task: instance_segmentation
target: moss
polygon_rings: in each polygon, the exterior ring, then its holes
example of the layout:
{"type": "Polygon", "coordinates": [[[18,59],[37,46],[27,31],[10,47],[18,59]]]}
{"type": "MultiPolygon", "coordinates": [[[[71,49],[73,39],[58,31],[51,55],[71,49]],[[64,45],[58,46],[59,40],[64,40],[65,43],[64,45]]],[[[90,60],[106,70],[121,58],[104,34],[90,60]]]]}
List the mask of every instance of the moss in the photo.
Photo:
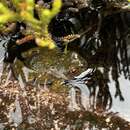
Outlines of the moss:
{"type": "Polygon", "coordinates": [[[35,4],[34,0],[13,0],[12,3],[13,7],[11,8],[9,8],[7,3],[6,0],[2,0],[4,1],[0,2],[0,27],[2,27],[9,22],[24,22],[27,27],[26,31],[24,32],[27,34],[29,33],[33,35],[36,40],[36,42],[39,46],[46,47],[46,46],[52,49],[55,47],[52,39],[48,32],[48,26],[53,17],[60,11],[62,4],[61,0],[54,0],[54,2],[52,4],[52,9],[48,9],[43,7],[43,6],[36,4],[35,4]],[[34,14],[34,10],[36,10],[38,14],[39,19],[35,18],[34,14]],[[13,8],[14,6],[15,10],[15,12],[13,8]]]}

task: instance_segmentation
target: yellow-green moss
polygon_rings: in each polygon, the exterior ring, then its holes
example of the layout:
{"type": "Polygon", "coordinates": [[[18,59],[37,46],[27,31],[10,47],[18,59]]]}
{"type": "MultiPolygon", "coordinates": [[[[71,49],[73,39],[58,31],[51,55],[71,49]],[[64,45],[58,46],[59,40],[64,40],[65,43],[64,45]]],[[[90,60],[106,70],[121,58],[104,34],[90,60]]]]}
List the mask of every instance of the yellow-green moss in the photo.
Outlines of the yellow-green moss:
{"type": "Polygon", "coordinates": [[[16,8],[16,12],[15,13],[12,9],[8,8],[7,3],[6,5],[6,0],[1,0],[0,5],[0,27],[3,27],[6,23],[10,22],[14,22],[18,21],[23,22],[27,25],[27,29],[26,32],[32,33],[34,36],[36,40],[36,43],[40,46],[44,47],[46,46],[50,48],[51,49],[53,49],[55,46],[51,37],[48,32],[48,26],[53,17],[60,11],[62,4],[61,0],[54,0],[54,2],[52,4],[52,9],[49,9],[45,8],[42,6],[35,4],[34,0],[12,0],[12,3],[15,8],[16,8]],[[34,7],[37,11],[40,19],[39,20],[34,17],[34,7]],[[30,32],[28,31],[28,29],[33,31],[30,32]]]}

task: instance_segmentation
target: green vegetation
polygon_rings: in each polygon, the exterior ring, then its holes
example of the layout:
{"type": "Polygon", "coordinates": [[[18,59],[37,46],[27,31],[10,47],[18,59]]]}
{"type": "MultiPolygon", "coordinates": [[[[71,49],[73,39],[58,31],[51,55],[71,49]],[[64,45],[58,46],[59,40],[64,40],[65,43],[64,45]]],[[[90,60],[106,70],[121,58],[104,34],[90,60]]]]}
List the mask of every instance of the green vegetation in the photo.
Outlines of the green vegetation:
{"type": "Polygon", "coordinates": [[[52,9],[48,9],[43,7],[42,5],[36,4],[35,4],[34,0],[12,0],[12,3],[13,7],[9,8],[6,0],[1,0],[0,3],[0,28],[5,28],[5,24],[18,21],[19,22],[23,22],[26,24],[27,28],[25,32],[25,35],[31,34],[35,38],[36,42],[38,45],[43,47],[47,46],[50,48],[48,49],[53,49],[55,46],[51,38],[51,37],[48,32],[48,25],[53,17],[60,11],[62,4],[61,0],[54,0],[53,4],[52,5],[52,9]],[[36,19],[34,16],[34,8],[37,11],[39,18],[40,19],[36,19]]]}

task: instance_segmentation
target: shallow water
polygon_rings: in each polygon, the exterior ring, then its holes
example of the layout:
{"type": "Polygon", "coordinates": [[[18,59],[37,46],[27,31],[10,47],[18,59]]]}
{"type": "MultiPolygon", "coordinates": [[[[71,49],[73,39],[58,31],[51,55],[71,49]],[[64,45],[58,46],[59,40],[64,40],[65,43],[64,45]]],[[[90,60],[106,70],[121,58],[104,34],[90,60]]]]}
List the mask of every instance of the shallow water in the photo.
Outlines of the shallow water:
{"type": "MultiPolygon", "coordinates": [[[[32,50],[23,55],[27,56],[26,65],[28,66],[24,66],[22,62],[16,60],[14,66],[15,73],[18,77],[18,81],[12,78],[13,76],[8,68],[4,69],[1,79],[0,94],[0,110],[1,108],[0,117],[0,130],[9,130],[13,129],[22,130],[38,130],[36,129],[45,130],[129,130],[130,128],[129,124],[130,118],[129,87],[129,80],[124,78],[123,74],[119,77],[120,86],[120,90],[125,101],[120,101],[119,96],[115,97],[116,88],[115,85],[115,81],[112,79],[110,71],[109,74],[110,80],[108,89],[112,95],[106,96],[105,90],[102,94],[102,98],[98,98],[100,90],[98,85],[93,84],[88,80],[89,84],[85,84],[83,81],[77,80],[83,76],[90,71],[86,71],[86,62],[80,57],[77,54],[69,52],[66,54],[61,53],[57,50],[52,50],[42,49],[40,50],[35,50],[35,55],[34,55],[34,50],[32,50]],[[67,85],[63,84],[65,80],[71,81],[71,84],[67,85]],[[109,109],[110,96],[112,99],[112,105],[109,109]],[[102,105],[106,102],[105,106],[102,105]]],[[[1,63],[1,71],[5,65],[1,63]]],[[[100,71],[103,71],[103,68],[99,68],[100,71]]]]}
{"type": "Polygon", "coordinates": [[[114,98],[115,89],[114,88],[114,81],[111,81],[110,86],[110,90],[113,97],[113,104],[111,110],[111,111],[116,112],[118,112],[120,116],[129,121],[130,121],[130,109],[129,111],[130,107],[130,101],[129,103],[130,94],[129,96],[130,86],[130,81],[125,79],[123,75],[121,75],[120,79],[119,77],[120,87],[121,91],[124,98],[124,101],[121,101],[117,98],[118,99],[114,98]]]}

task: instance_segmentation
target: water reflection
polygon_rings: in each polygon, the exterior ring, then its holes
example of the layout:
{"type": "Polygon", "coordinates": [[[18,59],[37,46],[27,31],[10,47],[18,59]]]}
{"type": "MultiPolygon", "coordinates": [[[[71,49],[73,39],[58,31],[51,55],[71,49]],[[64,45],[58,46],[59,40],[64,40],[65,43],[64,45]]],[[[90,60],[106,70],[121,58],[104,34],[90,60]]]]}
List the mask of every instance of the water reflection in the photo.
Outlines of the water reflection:
{"type": "MultiPolygon", "coordinates": [[[[128,19],[129,15],[127,11],[124,13],[118,13],[112,16],[109,16],[103,19],[101,28],[98,31],[98,36],[96,35],[97,31],[95,28],[89,31],[89,35],[85,34],[68,45],[68,49],[77,53],[69,52],[66,55],[58,49],[51,50],[36,48],[33,40],[26,45],[34,45],[31,50],[27,51],[28,47],[23,51],[24,46],[19,46],[14,44],[19,37],[23,37],[21,33],[14,36],[14,34],[8,37],[3,37],[1,42],[4,46],[1,53],[2,57],[0,63],[0,76],[1,80],[0,91],[0,129],[5,129],[31,130],[35,129],[54,130],[116,130],[130,130],[130,123],[123,119],[126,115],[128,116],[127,120],[130,119],[130,114],[129,107],[130,109],[129,98],[129,78],[130,74],[129,65],[129,33],[128,26],[125,26],[121,17],[128,19]],[[20,53],[16,50],[20,50],[20,53]],[[6,62],[9,62],[9,66],[6,62]]],[[[93,12],[97,17],[97,12],[93,12]]]]}
{"type": "MultiPolygon", "coordinates": [[[[2,80],[0,90],[0,95],[1,103],[0,105],[3,109],[0,114],[1,114],[1,119],[3,119],[1,128],[9,129],[18,127],[18,130],[31,129],[43,129],[48,130],[52,129],[57,130],[57,129],[84,130],[102,130],[120,130],[129,129],[129,123],[119,117],[118,116],[117,111],[120,106],[118,106],[119,100],[115,100],[118,102],[115,102],[114,95],[117,90],[114,84],[114,80],[110,85],[112,78],[111,74],[112,72],[112,67],[107,73],[103,67],[86,69],[82,64],[86,64],[84,60],[74,56],[79,59],[72,60],[74,54],[70,53],[62,57],[60,54],[60,58],[55,57],[51,62],[44,58],[48,58],[48,49],[45,55],[41,55],[41,52],[33,58],[29,54],[28,57],[31,58],[25,62],[28,64],[28,67],[23,65],[22,63],[16,60],[14,68],[15,68],[15,75],[18,74],[17,79],[19,80],[14,79],[12,80],[11,72],[9,68],[4,71],[4,75],[2,75],[2,80]],[[69,70],[71,65],[79,70],[69,70]],[[52,81],[51,87],[49,84],[48,80],[52,81]],[[65,81],[66,86],[62,85],[65,81]],[[64,65],[61,68],[60,64],[64,65]],[[114,102],[117,106],[115,108],[114,102]],[[48,71],[50,73],[45,73],[48,71]],[[114,108],[111,106],[114,105],[114,108]],[[109,109],[112,108],[112,111],[109,109]],[[48,68],[48,64],[50,65],[48,68]],[[53,67],[53,71],[51,70],[53,67]]],[[[120,93],[125,90],[119,88],[120,90],[119,97],[122,96],[126,99],[124,94],[120,93]]],[[[58,50],[52,52],[52,55],[59,55],[58,50]]],[[[125,117],[122,114],[121,117],[125,117]]],[[[127,103],[127,108],[129,107],[127,103]]],[[[126,112],[129,114],[129,111],[126,112]]]]}
{"type": "MultiPolygon", "coordinates": [[[[111,77],[115,85],[115,95],[114,93],[115,98],[119,97],[120,101],[124,101],[125,99],[123,94],[122,96],[122,91],[120,87],[119,79],[121,75],[125,77],[123,78],[129,79],[129,39],[129,24],[127,24],[125,20],[129,20],[129,14],[128,12],[118,13],[114,15],[104,18],[101,26],[99,31],[98,29],[98,38],[93,35],[97,31],[96,29],[93,33],[94,28],[87,32],[88,35],[83,36],[79,39],[75,40],[74,42],[70,43],[69,47],[74,51],[78,52],[81,56],[85,58],[87,62],[87,67],[90,68],[96,69],[96,70],[91,77],[86,84],[86,88],[88,86],[90,89],[90,95],[92,95],[97,98],[94,99],[94,105],[95,103],[98,110],[101,106],[101,111],[104,110],[111,108],[112,104],[112,97],[110,91],[110,77],[111,77]],[[72,44],[76,44],[77,48],[72,46],[74,45],[72,44]]],[[[77,80],[73,79],[73,84],[70,80],[72,86],[79,86],[77,80]]],[[[85,88],[84,86],[81,87],[85,88]]],[[[83,81],[83,79],[80,80],[83,81]]],[[[81,22],[83,25],[82,21],[81,22]]]]}

